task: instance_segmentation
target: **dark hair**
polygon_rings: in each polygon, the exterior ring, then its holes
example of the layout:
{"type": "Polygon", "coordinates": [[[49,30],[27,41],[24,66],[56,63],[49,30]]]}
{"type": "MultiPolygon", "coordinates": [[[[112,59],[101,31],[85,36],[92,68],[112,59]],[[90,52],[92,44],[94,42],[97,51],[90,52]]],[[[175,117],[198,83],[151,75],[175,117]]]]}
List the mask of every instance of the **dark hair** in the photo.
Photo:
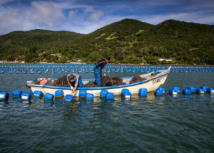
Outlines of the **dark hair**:
{"type": "Polygon", "coordinates": [[[106,57],[106,59],[110,61],[110,57],[106,57]]]}

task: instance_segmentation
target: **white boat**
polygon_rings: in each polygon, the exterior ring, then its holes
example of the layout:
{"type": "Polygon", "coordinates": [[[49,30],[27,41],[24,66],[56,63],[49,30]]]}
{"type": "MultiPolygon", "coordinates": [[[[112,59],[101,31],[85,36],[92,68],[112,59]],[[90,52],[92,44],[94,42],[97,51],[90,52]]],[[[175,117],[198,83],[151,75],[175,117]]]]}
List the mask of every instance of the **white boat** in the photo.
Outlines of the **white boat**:
{"type": "MultiPolygon", "coordinates": [[[[79,96],[79,91],[82,90],[86,90],[88,94],[89,93],[93,94],[98,97],[100,96],[101,90],[108,90],[108,92],[112,93],[115,95],[121,95],[122,88],[123,89],[129,89],[129,91],[133,94],[138,94],[140,88],[146,88],[148,92],[150,92],[154,91],[159,87],[164,84],[165,80],[166,80],[169,73],[170,73],[170,68],[172,67],[169,67],[169,68],[165,70],[162,70],[156,71],[160,73],[158,73],[154,76],[152,78],[151,74],[152,72],[147,74],[139,75],[143,78],[146,78],[146,80],[129,84],[129,80],[130,81],[132,77],[130,77],[122,78],[124,83],[127,83],[124,85],[115,86],[99,87],[78,87],[75,93],[74,94],[75,98],[79,96]]],[[[32,92],[38,90],[43,92],[43,94],[49,93],[55,95],[55,91],[59,90],[63,90],[64,94],[64,95],[71,94],[71,88],[69,87],[53,86],[45,84],[43,85],[36,84],[30,83],[28,82],[27,86],[30,87],[32,92]]],[[[93,80],[91,79],[83,79],[83,83],[85,84],[93,80]]],[[[38,78],[37,81],[40,81],[45,78],[38,78]]],[[[49,78],[49,80],[54,81],[54,79],[49,78]]]]}

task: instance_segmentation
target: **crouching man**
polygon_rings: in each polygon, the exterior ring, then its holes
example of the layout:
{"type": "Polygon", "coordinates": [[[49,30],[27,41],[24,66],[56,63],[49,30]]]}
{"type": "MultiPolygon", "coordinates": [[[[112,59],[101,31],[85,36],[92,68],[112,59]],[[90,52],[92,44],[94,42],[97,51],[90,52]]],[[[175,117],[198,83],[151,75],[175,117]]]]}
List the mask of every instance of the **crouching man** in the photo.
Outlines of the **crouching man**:
{"type": "Polygon", "coordinates": [[[67,79],[68,83],[70,86],[72,91],[72,95],[73,95],[77,88],[78,87],[84,87],[84,84],[82,83],[82,79],[80,75],[76,73],[70,73],[69,75],[68,73],[67,79]]]}

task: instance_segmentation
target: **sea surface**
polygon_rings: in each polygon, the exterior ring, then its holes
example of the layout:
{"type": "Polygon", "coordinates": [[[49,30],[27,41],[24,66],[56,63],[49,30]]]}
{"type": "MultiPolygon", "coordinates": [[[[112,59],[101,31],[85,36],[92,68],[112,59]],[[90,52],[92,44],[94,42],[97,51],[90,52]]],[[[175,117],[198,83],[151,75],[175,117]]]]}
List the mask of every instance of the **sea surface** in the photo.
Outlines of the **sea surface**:
{"type": "MultiPolygon", "coordinates": [[[[19,74],[6,72],[0,75],[0,90],[10,93],[9,101],[0,101],[0,153],[8,152],[12,153],[25,152],[49,152],[53,153],[70,152],[102,153],[125,152],[145,152],[198,153],[214,153],[214,94],[210,94],[206,93],[202,95],[193,94],[188,96],[180,94],[175,97],[168,94],[170,87],[179,86],[181,90],[190,86],[198,87],[203,86],[214,87],[214,72],[170,73],[163,87],[166,89],[166,94],[161,97],[155,97],[153,93],[149,93],[146,98],[142,98],[137,95],[133,95],[131,100],[125,100],[119,96],[115,97],[115,101],[107,101],[96,97],[93,101],[86,101],[83,99],[76,99],[72,102],[64,102],[63,99],[56,99],[52,102],[46,102],[42,99],[33,99],[29,102],[21,102],[19,99],[11,97],[12,91],[17,89],[27,92],[31,90],[24,85],[27,80],[34,79],[40,77],[49,77],[56,78],[66,74],[51,73],[47,74],[25,74],[21,73],[19,74]]],[[[139,73],[114,72],[106,74],[111,77],[116,76],[132,76],[139,73]]],[[[93,78],[93,73],[89,73],[81,72],[82,79],[93,78]]]]}

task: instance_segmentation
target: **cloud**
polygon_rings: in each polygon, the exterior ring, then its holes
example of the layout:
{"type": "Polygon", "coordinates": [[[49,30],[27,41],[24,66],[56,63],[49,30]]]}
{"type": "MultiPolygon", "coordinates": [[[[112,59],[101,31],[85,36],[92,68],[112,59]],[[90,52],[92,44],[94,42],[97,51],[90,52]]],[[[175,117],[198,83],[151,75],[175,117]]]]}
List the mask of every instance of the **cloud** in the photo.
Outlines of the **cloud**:
{"type": "Polygon", "coordinates": [[[15,1],[13,0],[1,0],[0,3],[0,5],[5,4],[9,2],[15,1]]]}
{"type": "Polygon", "coordinates": [[[214,14],[207,14],[207,12],[205,11],[198,11],[200,12],[188,13],[173,13],[158,15],[143,16],[141,17],[139,16],[134,18],[141,20],[141,21],[153,24],[158,24],[166,20],[172,19],[177,20],[188,22],[202,23],[205,24],[213,24],[214,22],[214,14]]]}
{"type": "Polygon", "coordinates": [[[97,11],[93,13],[89,16],[89,18],[90,20],[95,22],[99,22],[100,17],[104,15],[105,14],[101,11],[97,11]]]}
{"type": "Polygon", "coordinates": [[[92,6],[90,6],[85,9],[85,13],[92,12],[96,12],[96,10],[94,10],[92,6]]]}
{"type": "Polygon", "coordinates": [[[72,10],[70,10],[69,13],[69,19],[72,19],[76,12],[72,10]]]}
{"type": "Polygon", "coordinates": [[[99,10],[95,10],[92,6],[90,6],[85,9],[85,13],[91,13],[89,17],[87,18],[90,20],[94,22],[99,22],[100,18],[100,17],[104,16],[104,13],[103,12],[99,10]]]}
{"type": "Polygon", "coordinates": [[[198,11],[200,12],[190,13],[170,13],[159,15],[149,15],[135,16],[137,15],[129,16],[124,16],[114,15],[104,16],[99,22],[95,22],[85,21],[80,24],[82,25],[76,25],[68,24],[67,27],[63,27],[71,31],[75,31],[75,32],[87,34],[92,32],[100,28],[110,24],[127,18],[139,20],[143,22],[144,22],[156,25],[166,20],[172,19],[177,20],[189,22],[202,23],[210,24],[214,24],[214,16],[211,12],[210,16],[207,11],[198,11]]]}
{"type": "Polygon", "coordinates": [[[30,21],[34,23],[40,25],[38,26],[44,27],[48,26],[49,27],[58,27],[60,26],[63,19],[65,19],[65,18],[61,10],[55,7],[53,2],[50,2],[45,5],[46,6],[40,5],[40,4],[36,2],[32,2],[32,6],[34,9],[31,15],[30,16],[30,21]]]}
{"type": "Polygon", "coordinates": [[[67,30],[86,34],[112,23],[127,18],[135,19],[152,24],[158,24],[166,20],[170,19],[207,24],[214,24],[214,0],[193,0],[189,1],[183,0],[152,0],[148,1],[144,0],[124,0],[124,2],[112,0],[106,1],[90,0],[84,1],[86,0],[33,0],[32,3],[27,3],[22,0],[0,0],[0,34],[4,34],[12,31],[19,30],[44,29],[55,30],[67,30]]]}
{"type": "MultiPolygon", "coordinates": [[[[81,8],[85,8],[89,6],[85,4],[82,4],[85,2],[80,2],[77,0],[65,0],[61,1],[57,0],[58,1],[54,1],[54,4],[56,8],[63,9],[70,9],[81,8]]],[[[47,2],[41,2],[41,4],[45,5],[47,2]]]]}
{"type": "Polygon", "coordinates": [[[23,19],[22,15],[23,17],[24,12],[23,10],[15,9],[9,7],[5,10],[5,14],[4,12],[0,17],[0,22],[1,20],[0,27],[0,34],[8,33],[9,32],[15,30],[23,30],[23,22],[20,20],[24,20],[23,19]]]}
{"type": "MultiPolygon", "coordinates": [[[[32,2],[30,7],[25,8],[21,7],[15,9],[10,7],[6,8],[2,6],[0,6],[0,34],[4,34],[13,31],[22,30],[41,29],[51,29],[60,28],[61,24],[65,20],[65,16],[63,14],[61,9],[55,7],[53,2],[49,2],[45,4],[47,5],[42,5],[37,2],[32,2]]],[[[72,15],[72,12],[69,14],[72,15]]]]}

